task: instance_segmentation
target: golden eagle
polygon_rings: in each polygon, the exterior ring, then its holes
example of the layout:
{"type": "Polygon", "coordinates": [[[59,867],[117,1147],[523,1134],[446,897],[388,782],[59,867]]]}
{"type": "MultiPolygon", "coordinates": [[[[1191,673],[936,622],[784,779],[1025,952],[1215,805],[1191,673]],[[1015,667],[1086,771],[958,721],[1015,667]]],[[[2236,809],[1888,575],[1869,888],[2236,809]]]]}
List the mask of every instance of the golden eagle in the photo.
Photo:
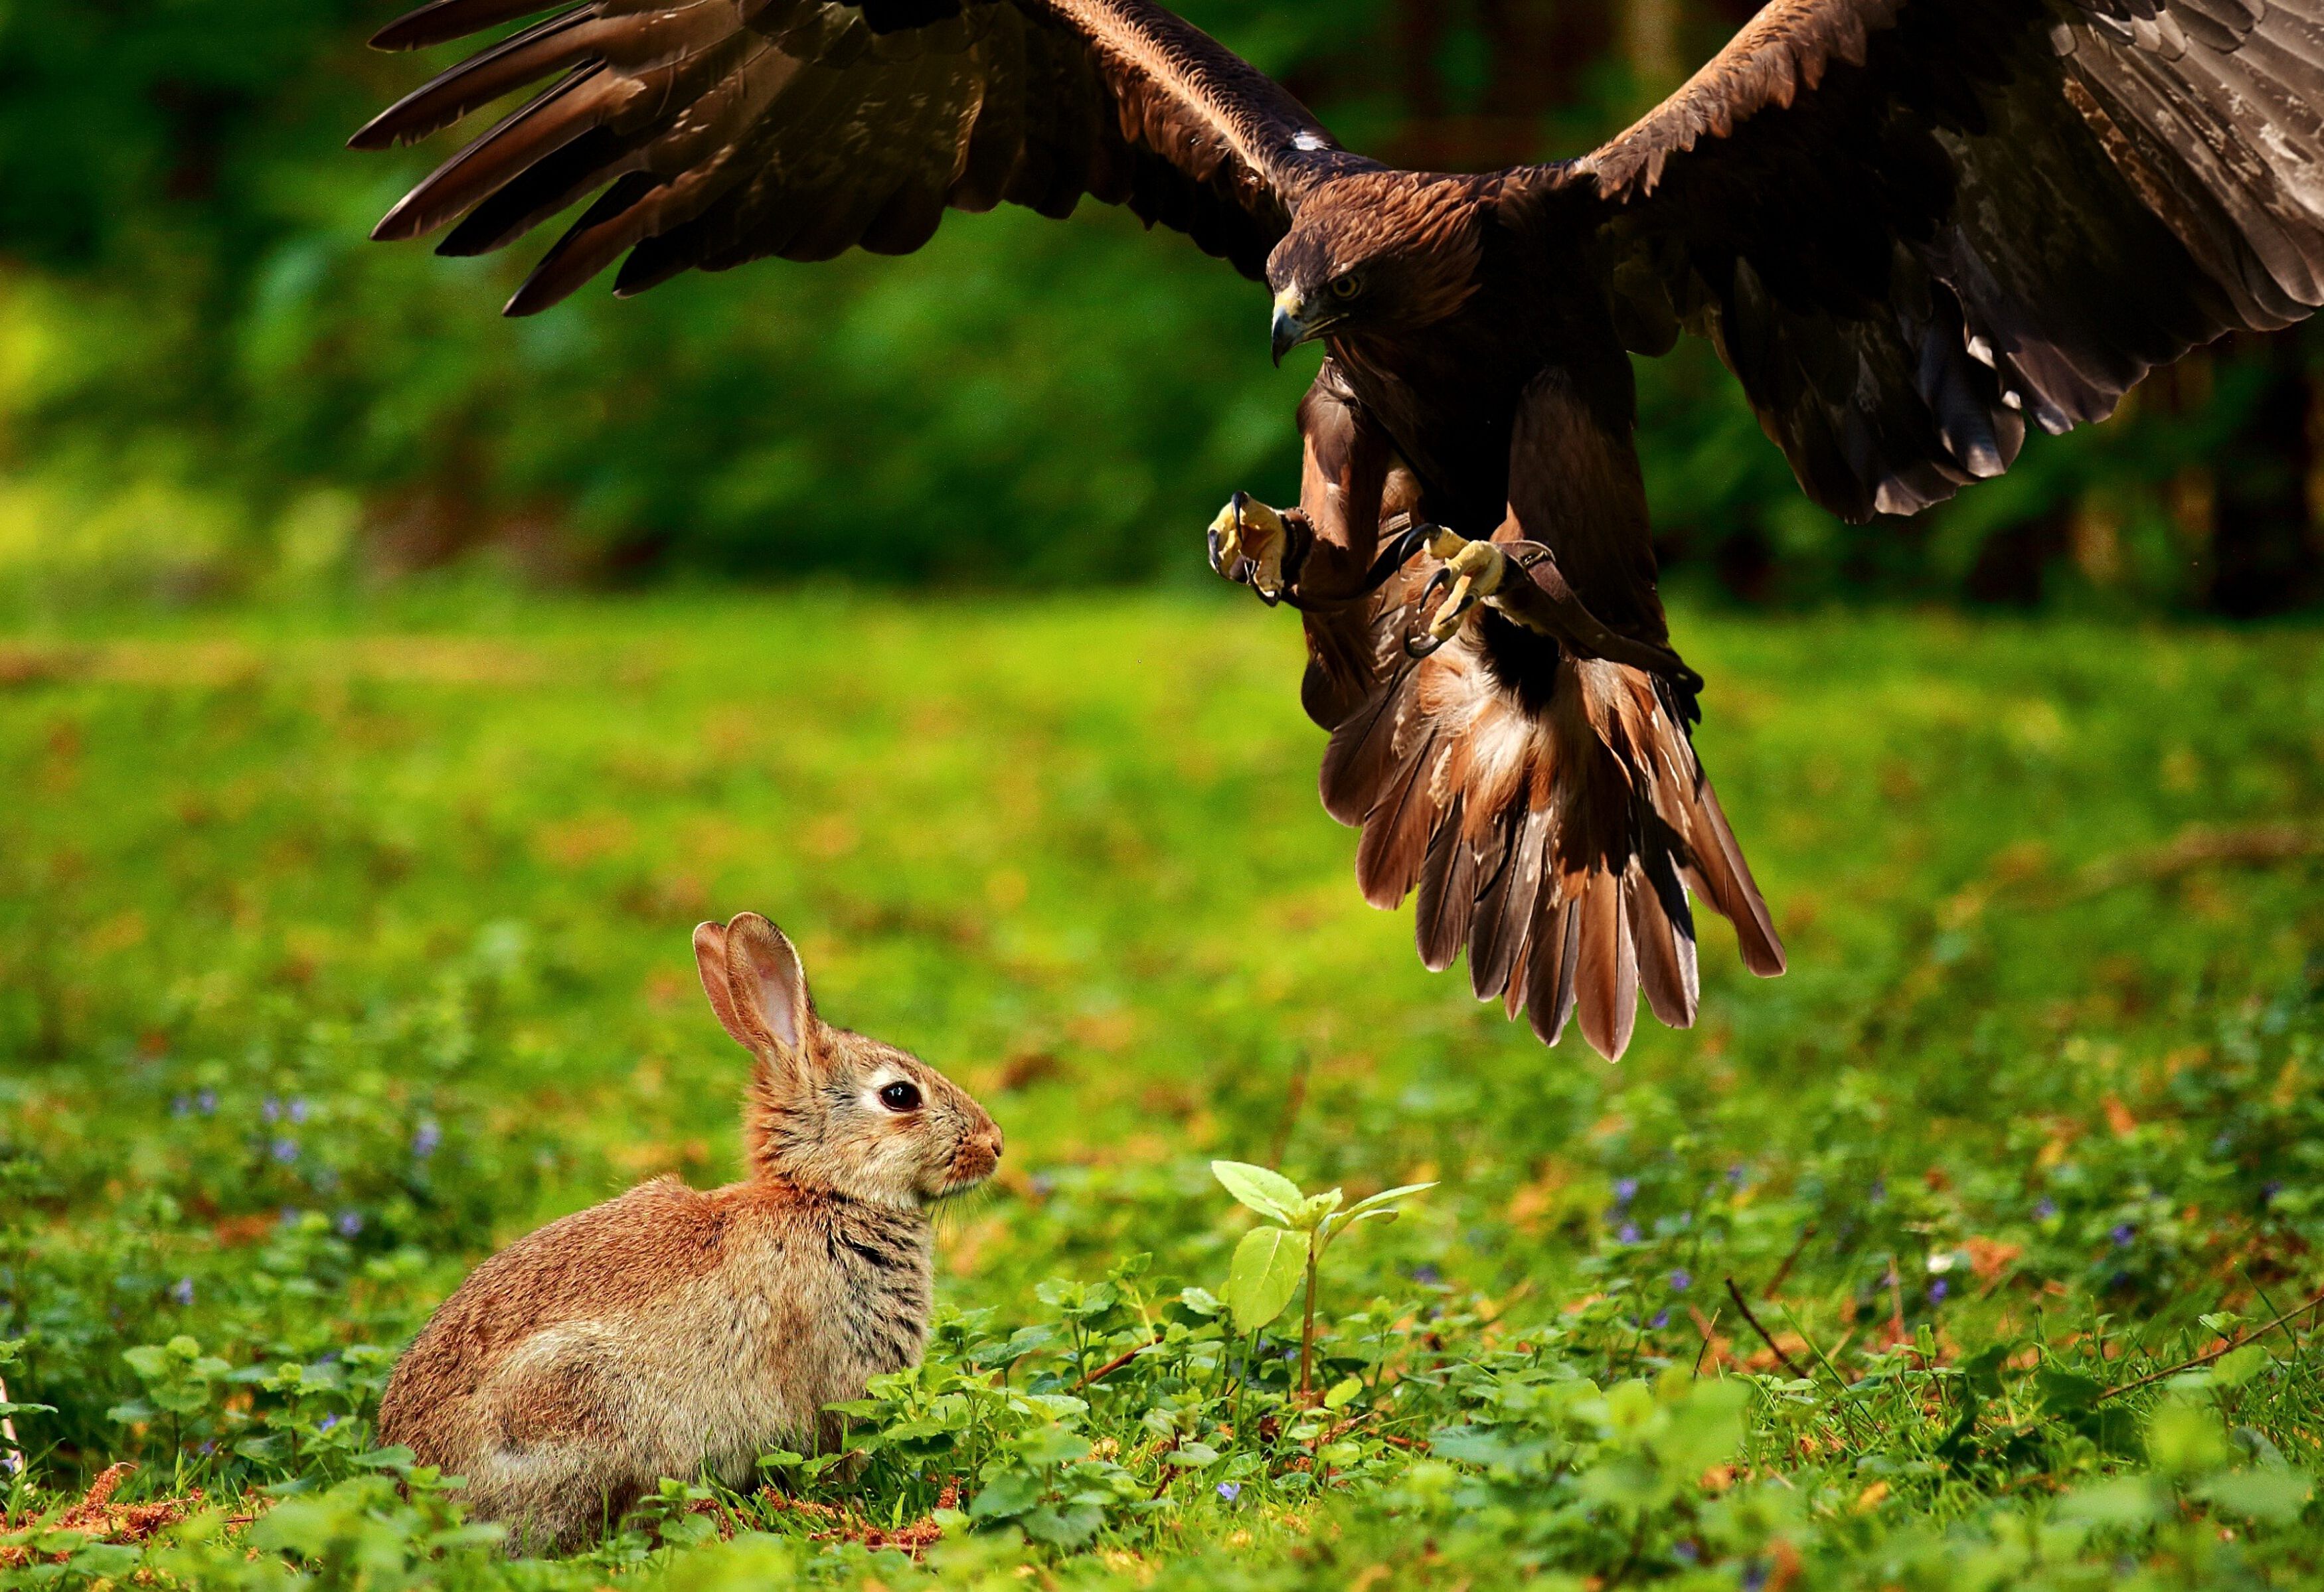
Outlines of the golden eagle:
{"type": "MultiPolygon", "coordinates": [[[[414,91],[355,135],[364,149],[417,140],[522,87],[548,86],[444,163],[380,222],[377,237],[409,239],[456,221],[440,253],[488,253],[595,194],[506,306],[512,315],[546,308],[622,256],[614,290],[632,294],[688,269],[918,248],[947,211],[1014,203],[1062,217],[1086,194],[1178,231],[1273,290],[1273,353],[1320,337],[1329,353],[1299,411],[1305,456],[1300,506],[1278,512],[1236,495],[1210,531],[1213,566],[1304,614],[1306,710],[1331,733],[1321,778],[1326,810],[1362,832],[1356,869],[1366,898],[1389,907],[1416,889],[1419,954],[1439,970],[1467,947],[1473,986],[1554,1044],[1569,1018],[1609,1058],[1630,1039],[1639,988],[1662,1021],[1688,1026],[1699,1003],[1691,894],[1731,920],[1753,972],[1784,969],[1771,919],[1690,741],[1700,682],[1669,648],[1634,441],[1633,353],[1663,354],[1683,329],[1711,338],[1811,499],[1849,520],[1915,511],[2011,465],[2030,422],[2053,433],[2103,418],[2144,372],[2233,328],[2279,328],[2324,301],[2324,0],[1772,0],[1707,67],[1635,126],[1579,160],[1470,175],[1399,171],[1346,151],[1281,87],[1149,0],[585,0],[512,33],[414,91]]],[[[541,13],[545,0],[435,0],[381,32],[383,48],[428,46],[541,13]]]]}

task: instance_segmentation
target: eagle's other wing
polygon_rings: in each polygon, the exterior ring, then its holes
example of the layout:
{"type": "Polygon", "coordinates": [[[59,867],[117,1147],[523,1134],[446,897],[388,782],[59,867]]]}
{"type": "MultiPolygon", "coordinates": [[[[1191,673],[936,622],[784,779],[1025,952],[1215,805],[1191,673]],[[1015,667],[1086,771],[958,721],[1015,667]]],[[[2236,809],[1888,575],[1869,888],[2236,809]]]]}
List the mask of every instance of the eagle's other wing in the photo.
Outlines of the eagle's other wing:
{"type": "MultiPolygon", "coordinates": [[[[598,195],[509,302],[509,314],[534,313],[565,297],[626,251],[616,291],[638,292],[689,268],[720,270],[766,255],[822,260],[855,246],[900,254],[925,244],[948,207],[979,211],[1004,200],[1063,216],[1085,193],[1186,233],[1203,248],[1257,277],[1305,187],[1339,164],[1356,163],[1286,91],[1188,23],[1143,0],[590,0],[517,32],[418,88],[355,135],[356,148],[382,148],[427,136],[513,90],[554,78],[538,95],[446,161],[379,223],[378,238],[418,237],[465,215],[438,251],[466,255],[495,250],[590,194],[598,195]]],[[[434,0],[377,35],[382,48],[420,48],[470,34],[548,9],[542,0],[434,0]]]]}
{"type": "Polygon", "coordinates": [[[2029,419],[2052,433],[2103,418],[2146,371],[2231,329],[2281,327],[2324,302],[2324,0],[1772,0],[1718,57],[1647,117],[1581,161],[1514,175],[1517,193],[1592,208],[1626,341],[1660,353],[1682,325],[1712,337],[1810,496],[1844,517],[1913,512],[2009,466],[2029,419]]]}

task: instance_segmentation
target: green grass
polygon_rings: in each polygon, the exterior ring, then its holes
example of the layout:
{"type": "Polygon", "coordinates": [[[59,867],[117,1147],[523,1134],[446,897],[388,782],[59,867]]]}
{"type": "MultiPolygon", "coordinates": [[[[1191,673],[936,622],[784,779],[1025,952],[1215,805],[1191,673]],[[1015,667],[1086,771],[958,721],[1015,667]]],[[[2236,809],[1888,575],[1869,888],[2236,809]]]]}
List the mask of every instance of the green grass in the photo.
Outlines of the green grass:
{"type": "Polygon", "coordinates": [[[2305,1315],[2213,1366],[2144,1381],[2293,1307],[2324,1281],[2324,638],[1879,614],[1775,622],[1683,612],[1679,639],[1711,684],[1700,744],[1787,939],[1792,972],[1755,981],[1706,916],[1702,1023],[1683,1035],[1650,1024],[1618,1068],[1569,1041],[1554,1053],[1414,962],[1407,917],[1365,909],[1350,877],[1353,837],[1320,813],[1290,617],[1183,599],[880,602],[840,594],[550,603],[465,594],[339,614],[92,621],[0,645],[0,1324],[30,1469],[14,1483],[0,1578],[67,1586],[147,1568],[186,1583],[595,1587],[613,1573],[742,1586],[782,1579],[1065,1585],[1492,1585],[1533,1571],[1711,1587],[2319,1584],[2324,1578],[2324,1381],[2305,1315]],[[798,938],[827,1015],[917,1050],[981,1095],[1010,1137],[998,1192],[948,1221],[938,1265],[948,1322],[927,1365],[861,1409],[862,1472],[788,1477],[835,1517],[681,1487],[598,1554],[560,1566],[511,1565],[457,1527],[456,1491],[363,1454],[385,1357],[493,1246],[656,1172],[732,1177],[740,1065],[694,986],[690,925],[760,908],[798,938]],[[1256,1355],[1208,1310],[1249,1219],[1209,1177],[1213,1156],[1279,1164],[1308,1188],[1441,1181],[1403,1219],[1333,1246],[1321,1292],[1330,1417],[1292,1405],[1279,1321],[1256,1355]],[[114,1501],[205,1498],[142,1544],[60,1532],[58,1514],[114,1459],[139,1462],[114,1501]],[[921,1565],[861,1539],[927,1519],[951,1483],[959,1509],[921,1565]],[[1792,1377],[1727,1297],[1730,1275],[1804,1376],[1792,1377]],[[1064,1403],[1088,1369],[1161,1333],[1162,1345],[1064,1403]]]}

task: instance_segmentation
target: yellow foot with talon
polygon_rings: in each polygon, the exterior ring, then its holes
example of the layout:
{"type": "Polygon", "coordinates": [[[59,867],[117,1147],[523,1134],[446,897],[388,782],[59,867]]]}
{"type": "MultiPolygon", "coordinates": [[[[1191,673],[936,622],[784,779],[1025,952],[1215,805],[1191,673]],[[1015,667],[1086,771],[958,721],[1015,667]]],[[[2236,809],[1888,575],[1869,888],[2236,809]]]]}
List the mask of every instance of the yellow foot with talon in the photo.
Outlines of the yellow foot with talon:
{"type": "Polygon", "coordinates": [[[1471,609],[1499,590],[1507,577],[1510,563],[1500,548],[1489,542],[1469,540],[1452,531],[1441,530],[1429,542],[1428,551],[1445,563],[1431,583],[1431,592],[1441,583],[1449,585],[1445,597],[1425,628],[1431,643],[1440,646],[1457,632],[1471,609]]]}
{"type": "Polygon", "coordinates": [[[1214,572],[1228,579],[1249,584],[1269,604],[1281,600],[1285,588],[1284,562],[1288,541],[1286,521],[1278,511],[1237,491],[1210,525],[1207,537],[1210,563],[1214,572]]]}

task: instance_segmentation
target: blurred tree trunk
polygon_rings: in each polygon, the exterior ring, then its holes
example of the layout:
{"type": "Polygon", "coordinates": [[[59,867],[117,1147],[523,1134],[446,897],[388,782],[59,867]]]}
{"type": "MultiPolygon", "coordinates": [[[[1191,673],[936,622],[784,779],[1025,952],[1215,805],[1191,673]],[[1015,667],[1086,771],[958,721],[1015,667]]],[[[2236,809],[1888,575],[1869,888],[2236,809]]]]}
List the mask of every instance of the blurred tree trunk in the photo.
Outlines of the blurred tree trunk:
{"type": "Polygon", "coordinates": [[[1550,7],[1546,31],[1546,47],[1540,51],[1541,68],[1527,86],[1537,97],[1533,107],[1535,114],[1580,99],[1582,76],[1607,51],[1615,35],[1613,8],[1618,0],[1561,0],[1550,7]]]}
{"type": "Polygon", "coordinates": [[[1397,0],[1397,29],[1402,71],[1400,87],[1406,111],[1415,124],[1434,123],[1445,114],[1445,95],[1439,59],[1448,25],[1448,8],[1443,0],[1397,0]]]}
{"type": "Polygon", "coordinates": [[[2303,327],[2237,339],[2237,361],[2258,378],[2259,392],[2245,421],[2221,449],[2213,469],[2209,607],[2232,617],[2250,617],[2291,610],[2318,597],[2324,582],[2324,548],[2319,548],[2316,494],[2319,430],[2324,424],[2324,388],[2308,354],[2303,327]]]}
{"type": "MultiPolygon", "coordinates": [[[[1397,0],[1395,17],[1402,96],[1408,119],[1395,158],[1421,169],[1476,170],[1521,163],[1544,158],[1540,141],[1544,116],[1584,97],[1584,76],[1608,51],[1615,39],[1613,0],[1397,0]],[[1457,94],[1443,70],[1448,51],[1466,34],[1482,60],[1483,81],[1472,95],[1457,94]]],[[[1679,0],[1646,0],[1646,4],[1675,6],[1679,0]]]]}
{"type": "Polygon", "coordinates": [[[1680,81],[1686,69],[1682,51],[1681,25],[1681,0],[1628,0],[1623,9],[1622,43],[1624,54],[1635,82],[1651,99],[1657,100],[1680,81]]]}

